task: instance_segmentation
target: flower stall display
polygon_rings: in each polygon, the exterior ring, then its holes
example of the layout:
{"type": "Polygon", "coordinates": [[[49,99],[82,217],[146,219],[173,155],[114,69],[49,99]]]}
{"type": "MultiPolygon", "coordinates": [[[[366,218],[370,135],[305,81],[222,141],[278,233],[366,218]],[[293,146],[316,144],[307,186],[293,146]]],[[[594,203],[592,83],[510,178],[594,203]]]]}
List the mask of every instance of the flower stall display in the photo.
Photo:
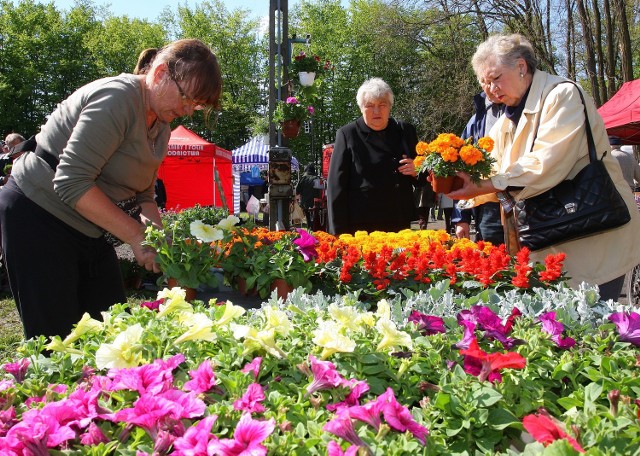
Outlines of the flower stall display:
{"type": "Polygon", "coordinates": [[[582,454],[635,454],[640,436],[640,378],[637,364],[640,315],[611,302],[598,302],[597,287],[540,289],[534,294],[482,292],[469,298],[457,293],[446,280],[426,291],[377,301],[373,307],[347,296],[291,292],[286,301],[271,299],[250,312],[229,302],[187,303],[182,289],[163,289],[153,302],[116,304],[96,320],[86,315],[66,338],[32,339],[18,349],[16,361],[4,364],[0,387],[0,453],[5,454],[100,454],[177,455],[188,454],[319,455],[582,454]]]}
{"type": "Polygon", "coordinates": [[[472,181],[476,182],[481,178],[485,178],[492,174],[492,166],[495,160],[490,156],[494,143],[490,137],[481,137],[475,144],[472,137],[465,140],[451,133],[443,133],[429,143],[421,141],[417,144],[416,149],[417,156],[414,162],[419,173],[426,171],[430,172],[432,185],[435,192],[448,193],[455,189],[454,185],[456,172],[464,172],[471,176],[472,181]]]}
{"type": "Polygon", "coordinates": [[[276,106],[273,119],[281,128],[285,137],[292,138],[297,136],[302,122],[309,119],[315,112],[313,106],[306,103],[299,97],[292,96],[283,101],[279,101],[276,106]]]}

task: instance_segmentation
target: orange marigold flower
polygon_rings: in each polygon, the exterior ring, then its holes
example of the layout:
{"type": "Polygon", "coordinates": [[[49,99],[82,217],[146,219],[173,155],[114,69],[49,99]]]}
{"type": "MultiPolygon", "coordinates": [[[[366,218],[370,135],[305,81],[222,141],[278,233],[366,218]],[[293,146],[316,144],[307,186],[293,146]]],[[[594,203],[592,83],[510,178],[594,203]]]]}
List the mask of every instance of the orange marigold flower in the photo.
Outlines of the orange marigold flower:
{"type": "Polygon", "coordinates": [[[425,159],[424,155],[418,155],[414,160],[414,166],[416,167],[420,167],[423,163],[425,160],[425,159]]]}
{"type": "Polygon", "coordinates": [[[460,157],[464,163],[472,166],[477,164],[478,162],[484,160],[482,152],[475,147],[471,145],[466,145],[461,148],[460,153],[460,157]]]}
{"type": "Polygon", "coordinates": [[[492,152],[494,145],[494,140],[490,137],[483,137],[479,139],[477,143],[480,148],[488,152],[492,152]]]}
{"type": "Polygon", "coordinates": [[[444,150],[443,150],[441,154],[444,161],[449,162],[456,162],[458,159],[458,152],[454,147],[449,147],[444,150]]]}
{"type": "Polygon", "coordinates": [[[421,141],[419,141],[416,146],[416,153],[421,156],[425,155],[430,152],[428,143],[421,141]]]}

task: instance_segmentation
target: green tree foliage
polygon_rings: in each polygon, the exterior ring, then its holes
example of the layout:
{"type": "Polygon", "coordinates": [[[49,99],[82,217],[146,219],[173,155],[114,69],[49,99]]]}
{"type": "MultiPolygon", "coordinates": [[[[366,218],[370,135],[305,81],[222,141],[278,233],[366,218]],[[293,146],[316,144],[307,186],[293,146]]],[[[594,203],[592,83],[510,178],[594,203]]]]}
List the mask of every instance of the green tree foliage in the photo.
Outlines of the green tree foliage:
{"type": "Polygon", "coordinates": [[[92,56],[84,44],[85,34],[96,25],[90,13],[81,7],[68,16],[61,14],[52,4],[44,5],[28,0],[15,5],[9,1],[1,1],[0,6],[0,89],[0,131],[4,134],[15,131],[27,136],[34,133],[57,104],[79,86],[98,75],[92,56]]]}
{"type": "Polygon", "coordinates": [[[131,19],[127,16],[117,17],[109,15],[106,19],[87,36],[87,46],[101,75],[107,75],[114,76],[124,72],[132,72],[134,68],[139,54],[143,49],[163,46],[168,40],[167,34],[161,26],[137,19],[131,19]]]}
{"type": "MultiPolygon", "coordinates": [[[[300,37],[311,34],[311,45],[293,44],[292,55],[304,50],[330,61],[334,68],[326,73],[317,88],[316,113],[310,130],[288,143],[302,164],[320,160],[321,146],[334,141],[336,129],[360,116],[355,98],[357,89],[365,79],[379,75],[391,85],[397,98],[392,115],[415,124],[420,138],[427,140],[444,131],[459,133],[472,113],[472,96],[480,90],[469,63],[475,48],[489,33],[518,31],[529,37],[535,44],[543,69],[578,79],[587,89],[596,91],[600,102],[605,102],[630,74],[638,76],[640,56],[640,0],[581,0],[582,12],[569,0],[532,0],[525,2],[493,0],[351,0],[348,8],[339,0],[305,0],[294,4],[290,1],[289,32],[300,37]],[[615,50],[630,48],[631,60],[626,58],[629,53],[615,50]],[[620,19],[623,10],[627,21],[620,19]]],[[[168,7],[156,23],[112,15],[107,7],[97,5],[91,0],[80,0],[68,11],[59,11],[52,2],[43,5],[33,0],[0,0],[0,136],[16,130],[26,136],[35,132],[58,103],[81,85],[100,77],[131,71],[142,48],[159,46],[175,38],[196,37],[210,45],[220,60],[224,81],[221,113],[213,113],[208,123],[201,113],[177,121],[230,151],[249,140],[255,118],[265,118],[268,104],[268,51],[266,29],[245,9],[228,11],[220,0],[208,0],[191,7],[168,7]]]]}
{"type": "Polygon", "coordinates": [[[201,39],[210,46],[218,58],[221,66],[224,84],[223,88],[222,111],[213,124],[208,126],[202,118],[195,116],[190,120],[191,126],[205,138],[229,150],[239,147],[250,138],[252,119],[256,112],[264,112],[267,99],[265,88],[267,84],[266,59],[266,51],[257,32],[259,24],[257,20],[250,19],[248,10],[239,9],[229,12],[220,0],[202,2],[195,8],[179,7],[175,23],[180,33],[180,37],[193,37],[201,39]]]}

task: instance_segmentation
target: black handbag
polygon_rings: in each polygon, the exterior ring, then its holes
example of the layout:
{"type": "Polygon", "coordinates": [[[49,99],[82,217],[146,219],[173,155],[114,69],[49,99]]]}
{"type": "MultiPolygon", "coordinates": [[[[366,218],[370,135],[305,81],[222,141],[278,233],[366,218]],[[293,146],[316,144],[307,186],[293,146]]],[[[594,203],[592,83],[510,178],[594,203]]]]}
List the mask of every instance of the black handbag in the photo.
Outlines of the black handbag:
{"type": "Polygon", "coordinates": [[[515,202],[514,215],[520,245],[533,251],[538,250],[560,243],[619,227],[629,222],[631,217],[627,205],[616,188],[603,162],[597,158],[595,145],[588,117],[584,98],[579,88],[577,88],[584,106],[585,122],[590,162],[574,178],[565,180],[554,187],[536,196],[515,202]]]}

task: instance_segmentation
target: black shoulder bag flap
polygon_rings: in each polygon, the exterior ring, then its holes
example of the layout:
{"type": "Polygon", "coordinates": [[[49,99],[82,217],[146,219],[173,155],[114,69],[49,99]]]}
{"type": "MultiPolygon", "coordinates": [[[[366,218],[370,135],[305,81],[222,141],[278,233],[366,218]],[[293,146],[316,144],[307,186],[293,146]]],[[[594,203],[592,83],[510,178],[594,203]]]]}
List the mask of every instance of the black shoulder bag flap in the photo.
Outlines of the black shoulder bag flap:
{"type": "Polygon", "coordinates": [[[572,179],[565,180],[554,187],[538,195],[516,202],[514,209],[515,220],[520,244],[533,251],[571,240],[588,236],[624,225],[630,221],[630,214],[625,202],[616,188],[603,162],[597,158],[595,145],[584,99],[580,89],[576,87],[583,103],[590,162],[572,179]]]}

